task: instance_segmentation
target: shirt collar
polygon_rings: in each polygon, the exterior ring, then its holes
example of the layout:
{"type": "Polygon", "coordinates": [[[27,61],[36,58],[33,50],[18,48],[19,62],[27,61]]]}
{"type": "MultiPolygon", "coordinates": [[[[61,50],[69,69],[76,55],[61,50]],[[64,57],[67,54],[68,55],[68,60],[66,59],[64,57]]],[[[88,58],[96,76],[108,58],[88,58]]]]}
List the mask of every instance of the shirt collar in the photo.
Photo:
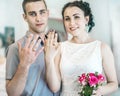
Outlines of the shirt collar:
{"type": "MultiPolygon", "coordinates": [[[[31,34],[35,35],[31,32],[29,31],[26,32],[26,37],[27,37],[31,34]]],[[[42,47],[44,44],[44,42],[42,40],[41,43],[42,47]]],[[[40,39],[42,37],[39,36],[38,38],[40,39]]]]}

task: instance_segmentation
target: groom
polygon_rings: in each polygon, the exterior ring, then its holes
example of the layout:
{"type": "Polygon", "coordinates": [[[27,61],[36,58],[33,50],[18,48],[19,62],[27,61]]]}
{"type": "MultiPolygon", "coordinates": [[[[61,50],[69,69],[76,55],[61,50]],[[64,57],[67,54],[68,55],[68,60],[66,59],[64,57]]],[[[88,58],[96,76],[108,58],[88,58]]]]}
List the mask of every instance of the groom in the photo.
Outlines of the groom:
{"type": "Polygon", "coordinates": [[[24,19],[28,24],[28,30],[25,36],[15,43],[9,46],[8,50],[7,51],[6,70],[6,89],[8,96],[57,96],[60,94],[53,94],[48,87],[45,81],[45,68],[44,53],[43,48],[44,50],[43,43],[40,43],[41,41],[44,42],[45,35],[45,31],[47,24],[49,14],[46,4],[44,0],[24,0],[23,3],[23,9],[24,13],[23,15],[24,19]]]}

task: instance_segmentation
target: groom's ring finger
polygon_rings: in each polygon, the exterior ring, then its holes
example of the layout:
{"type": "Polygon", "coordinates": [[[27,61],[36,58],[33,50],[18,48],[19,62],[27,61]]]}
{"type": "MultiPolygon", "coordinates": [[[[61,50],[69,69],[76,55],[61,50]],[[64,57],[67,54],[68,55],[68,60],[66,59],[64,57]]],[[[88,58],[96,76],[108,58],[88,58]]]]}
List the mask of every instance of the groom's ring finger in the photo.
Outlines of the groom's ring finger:
{"type": "Polygon", "coordinates": [[[38,48],[40,44],[41,40],[42,39],[39,39],[33,48],[33,51],[36,51],[38,48]]]}
{"type": "Polygon", "coordinates": [[[34,38],[31,42],[30,47],[32,49],[36,42],[36,40],[34,38]]]}
{"type": "Polygon", "coordinates": [[[34,51],[34,52],[38,49],[34,47],[33,49],[32,47],[32,51],[34,51]]]}

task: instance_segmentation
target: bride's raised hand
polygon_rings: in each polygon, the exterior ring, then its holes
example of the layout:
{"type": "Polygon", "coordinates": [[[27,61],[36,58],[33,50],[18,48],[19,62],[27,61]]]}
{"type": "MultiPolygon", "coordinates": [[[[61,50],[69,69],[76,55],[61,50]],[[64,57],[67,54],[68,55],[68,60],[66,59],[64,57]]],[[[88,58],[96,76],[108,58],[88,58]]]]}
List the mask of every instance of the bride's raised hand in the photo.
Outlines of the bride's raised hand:
{"type": "Polygon", "coordinates": [[[45,57],[48,62],[50,61],[48,60],[54,60],[55,57],[57,53],[58,45],[57,39],[58,37],[57,33],[55,33],[55,30],[50,30],[48,34],[46,39],[45,40],[45,47],[44,45],[45,53],[45,57]]]}

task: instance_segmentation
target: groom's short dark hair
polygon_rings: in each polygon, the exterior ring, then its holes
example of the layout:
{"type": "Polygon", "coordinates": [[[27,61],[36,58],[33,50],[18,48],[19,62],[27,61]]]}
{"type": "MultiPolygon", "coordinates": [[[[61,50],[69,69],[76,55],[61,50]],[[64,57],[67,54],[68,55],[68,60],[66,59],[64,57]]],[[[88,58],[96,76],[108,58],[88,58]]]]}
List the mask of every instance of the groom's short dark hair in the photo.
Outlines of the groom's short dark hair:
{"type": "Polygon", "coordinates": [[[47,6],[45,0],[23,0],[22,7],[25,14],[26,14],[26,9],[25,8],[26,4],[32,2],[43,1],[45,5],[45,6],[47,10],[47,6]]]}

